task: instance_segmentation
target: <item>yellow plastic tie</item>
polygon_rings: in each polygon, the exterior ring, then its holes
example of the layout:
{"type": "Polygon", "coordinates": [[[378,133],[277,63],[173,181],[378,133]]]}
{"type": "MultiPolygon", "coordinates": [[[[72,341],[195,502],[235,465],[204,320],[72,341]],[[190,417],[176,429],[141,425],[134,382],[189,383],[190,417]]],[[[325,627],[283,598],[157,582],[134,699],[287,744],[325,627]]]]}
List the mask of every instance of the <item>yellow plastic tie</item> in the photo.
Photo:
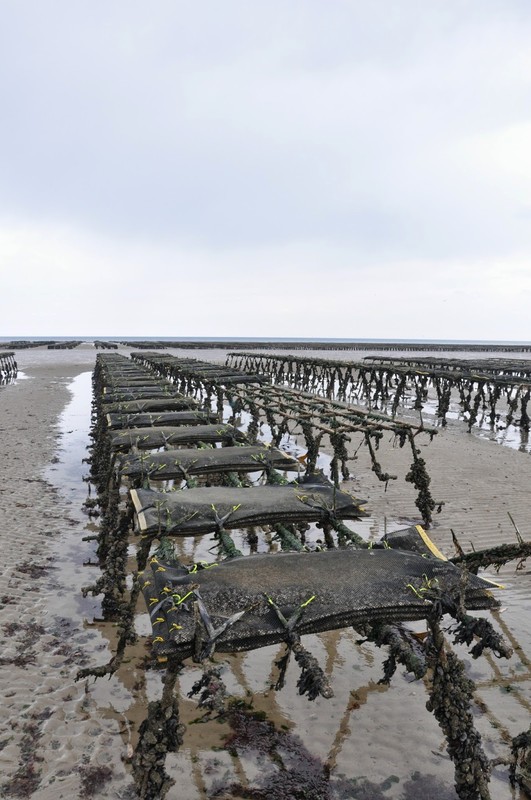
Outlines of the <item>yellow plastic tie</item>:
{"type": "Polygon", "coordinates": [[[193,594],[192,590],[182,597],[178,594],[173,594],[174,601],[176,601],[176,605],[179,605],[183,603],[189,596],[193,594]]]}
{"type": "Polygon", "coordinates": [[[302,603],[300,607],[303,608],[307,606],[315,599],[316,599],[316,595],[312,595],[308,600],[303,603],[302,603]]]}
{"type": "Polygon", "coordinates": [[[200,562],[195,563],[192,568],[189,572],[189,574],[193,574],[197,573],[198,570],[201,565],[202,570],[203,569],[209,569],[213,567],[218,566],[218,562],[213,562],[215,563],[210,564],[204,561],[200,561],[200,562]]]}

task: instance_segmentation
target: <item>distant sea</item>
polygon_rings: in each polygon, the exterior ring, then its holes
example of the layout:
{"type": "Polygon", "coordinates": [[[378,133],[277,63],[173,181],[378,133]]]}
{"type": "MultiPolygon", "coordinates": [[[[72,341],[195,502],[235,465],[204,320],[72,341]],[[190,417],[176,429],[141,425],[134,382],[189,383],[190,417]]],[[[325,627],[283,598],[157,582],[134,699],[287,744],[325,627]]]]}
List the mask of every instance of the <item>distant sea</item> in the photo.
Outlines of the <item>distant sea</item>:
{"type": "Polygon", "coordinates": [[[481,345],[490,344],[494,345],[529,346],[531,342],[519,340],[490,340],[428,339],[406,338],[393,339],[389,338],[332,338],[310,337],[237,337],[211,336],[207,337],[151,336],[114,336],[108,335],[80,336],[74,335],[64,336],[14,335],[12,336],[0,336],[0,342],[21,341],[69,341],[74,340],[88,342],[92,342],[96,340],[109,341],[128,341],[195,342],[256,342],[273,343],[277,342],[338,344],[342,343],[369,344],[373,343],[377,344],[386,343],[390,344],[449,345],[481,345]]]}

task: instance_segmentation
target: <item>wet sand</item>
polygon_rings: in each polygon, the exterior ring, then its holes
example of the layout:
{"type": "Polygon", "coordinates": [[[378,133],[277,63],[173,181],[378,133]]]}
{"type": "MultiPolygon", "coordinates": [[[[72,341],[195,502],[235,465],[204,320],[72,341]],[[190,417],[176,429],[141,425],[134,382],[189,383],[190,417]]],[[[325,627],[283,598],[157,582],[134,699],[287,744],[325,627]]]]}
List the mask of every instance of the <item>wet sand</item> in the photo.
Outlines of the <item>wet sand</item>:
{"type": "MultiPolygon", "coordinates": [[[[120,672],[110,680],[74,682],[78,667],[104,663],[110,657],[115,625],[98,622],[99,600],[81,597],[80,587],[94,581],[98,569],[83,564],[93,559],[93,544],[81,539],[94,530],[80,508],[87,490],[80,477],[87,471],[79,464],[90,418],[90,376],[97,352],[88,344],[71,351],[19,351],[16,358],[25,377],[0,388],[2,479],[0,486],[0,533],[4,564],[0,587],[2,647],[0,669],[0,790],[4,797],[65,798],[126,798],[135,796],[127,760],[148,700],[159,697],[160,674],[141,669],[146,650],[143,636],[120,672]],[[71,388],[78,398],[73,409],[71,388]]],[[[423,683],[397,674],[388,688],[377,685],[385,653],[368,644],[357,645],[358,636],[350,630],[305,638],[305,643],[330,676],[335,698],[310,703],[296,693],[297,669],[289,669],[286,689],[276,694],[267,688],[280,647],[224,658],[226,683],[233,692],[266,713],[288,737],[280,747],[298,754],[292,768],[306,769],[325,760],[331,767],[331,797],[355,796],[341,793],[340,776],[359,780],[360,797],[453,799],[453,767],[446,754],[443,736],[434,718],[425,710],[426,694],[423,683]]],[[[452,555],[451,528],[465,546],[477,549],[515,540],[509,510],[526,538],[531,538],[529,478],[529,454],[464,433],[461,425],[452,423],[421,449],[431,475],[433,496],[445,503],[431,533],[442,551],[452,555]]],[[[506,755],[508,738],[528,728],[531,708],[531,628],[528,619],[531,573],[529,565],[518,573],[509,565],[497,577],[507,587],[500,595],[504,610],[496,614],[497,623],[516,650],[510,661],[466,659],[468,672],[478,685],[475,718],[489,756],[506,755]]],[[[211,751],[224,744],[229,727],[216,723],[189,724],[181,752],[168,758],[168,772],[178,781],[168,797],[183,800],[208,797],[213,788],[276,769],[266,755],[248,751],[235,758],[227,750],[211,751]]],[[[362,448],[345,488],[367,499],[371,518],[356,528],[370,538],[420,520],[412,487],[403,480],[410,461],[408,452],[383,441],[380,455],[384,468],[401,476],[384,487],[376,478],[362,448]]],[[[199,716],[196,705],[184,696],[200,672],[191,666],[180,680],[183,720],[189,723],[199,716]]],[[[509,788],[504,769],[496,770],[491,785],[494,800],[520,797],[509,788]]],[[[223,362],[224,351],[175,352],[223,362]]],[[[146,614],[138,619],[138,631],[147,635],[146,614]]],[[[198,544],[193,553],[197,558],[210,543],[198,544]]]]}

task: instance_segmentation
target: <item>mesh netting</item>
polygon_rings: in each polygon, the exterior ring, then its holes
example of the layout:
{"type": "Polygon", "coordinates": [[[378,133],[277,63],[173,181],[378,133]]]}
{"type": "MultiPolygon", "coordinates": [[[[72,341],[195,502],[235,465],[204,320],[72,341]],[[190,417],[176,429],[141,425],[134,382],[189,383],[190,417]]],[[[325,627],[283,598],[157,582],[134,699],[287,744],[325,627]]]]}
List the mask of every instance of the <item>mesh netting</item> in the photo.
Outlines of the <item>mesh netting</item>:
{"type": "Polygon", "coordinates": [[[170,411],[176,411],[194,408],[198,406],[198,401],[191,397],[178,396],[161,399],[155,398],[118,403],[106,404],[106,413],[131,414],[135,414],[151,412],[170,411]]]}
{"type": "Polygon", "coordinates": [[[224,443],[245,442],[246,435],[231,425],[221,423],[216,425],[203,425],[175,427],[155,427],[128,429],[122,431],[110,432],[111,449],[119,451],[127,451],[134,447],[144,451],[163,447],[169,445],[192,445],[199,442],[210,443],[224,443]]]}
{"type": "Polygon", "coordinates": [[[144,388],[154,386],[163,386],[168,383],[164,379],[136,372],[136,374],[120,375],[112,375],[107,374],[105,378],[105,386],[107,391],[119,391],[123,389],[128,390],[131,388],[144,388]]]}
{"type": "Polygon", "coordinates": [[[134,400],[163,398],[168,397],[172,397],[175,393],[170,385],[162,386],[153,385],[144,387],[113,389],[105,389],[100,399],[102,403],[106,403],[129,402],[134,400]]]}
{"type": "Polygon", "coordinates": [[[109,429],[121,429],[147,427],[154,426],[158,427],[167,426],[189,425],[214,423],[217,419],[217,414],[202,411],[192,410],[183,410],[179,411],[170,411],[154,413],[123,414],[109,413],[106,416],[109,429]]]}
{"type": "Polygon", "coordinates": [[[358,519],[367,515],[361,507],[364,502],[331,486],[304,484],[305,485],[266,486],[243,488],[221,487],[202,487],[165,493],[142,489],[131,489],[131,496],[136,511],[139,530],[143,533],[165,533],[175,535],[184,535],[210,533],[223,528],[230,529],[277,523],[318,522],[328,522],[333,519],[358,519]]]}
{"type": "Polygon", "coordinates": [[[491,584],[470,574],[463,588],[463,572],[449,562],[404,551],[388,549],[357,550],[348,548],[323,552],[263,554],[231,559],[207,568],[172,568],[153,559],[140,578],[153,629],[155,654],[159,657],[173,654],[183,658],[199,653],[206,646],[225,652],[247,650],[267,646],[284,640],[289,632],[301,635],[369,623],[426,619],[432,607],[429,597],[432,592],[454,595],[461,591],[467,609],[493,608],[498,604],[488,589],[491,584]]]}
{"type": "Polygon", "coordinates": [[[119,471],[122,476],[135,477],[148,477],[152,480],[161,481],[179,478],[185,478],[189,475],[207,474],[234,471],[254,472],[275,469],[283,471],[300,470],[300,464],[297,459],[276,448],[257,445],[231,447],[195,449],[172,449],[162,452],[122,457],[119,463],[119,471]]]}
{"type": "Polygon", "coordinates": [[[404,550],[424,556],[434,556],[442,560],[447,560],[427,534],[421,525],[415,525],[406,529],[386,534],[382,538],[381,542],[375,547],[390,547],[396,550],[404,550]]]}

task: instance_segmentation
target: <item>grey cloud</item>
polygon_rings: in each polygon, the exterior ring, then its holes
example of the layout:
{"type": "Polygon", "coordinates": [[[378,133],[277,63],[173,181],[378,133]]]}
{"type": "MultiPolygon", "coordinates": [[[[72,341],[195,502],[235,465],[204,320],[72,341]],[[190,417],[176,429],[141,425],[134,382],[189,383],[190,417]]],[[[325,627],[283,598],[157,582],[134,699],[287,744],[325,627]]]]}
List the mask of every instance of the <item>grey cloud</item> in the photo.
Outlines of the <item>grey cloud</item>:
{"type": "Polygon", "coordinates": [[[517,56],[524,57],[529,39],[531,8],[524,2],[358,2],[310,0],[208,2],[108,3],[81,4],[12,2],[3,4],[0,40],[1,100],[7,124],[2,128],[0,209],[41,220],[66,221],[118,238],[193,244],[214,248],[275,245],[314,240],[348,245],[364,258],[478,255],[529,247],[529,234],[518,199],[490,191],[455,153],[455,145],[463,138],[526,119],[530,89],[517,68],[517,56]]]}

